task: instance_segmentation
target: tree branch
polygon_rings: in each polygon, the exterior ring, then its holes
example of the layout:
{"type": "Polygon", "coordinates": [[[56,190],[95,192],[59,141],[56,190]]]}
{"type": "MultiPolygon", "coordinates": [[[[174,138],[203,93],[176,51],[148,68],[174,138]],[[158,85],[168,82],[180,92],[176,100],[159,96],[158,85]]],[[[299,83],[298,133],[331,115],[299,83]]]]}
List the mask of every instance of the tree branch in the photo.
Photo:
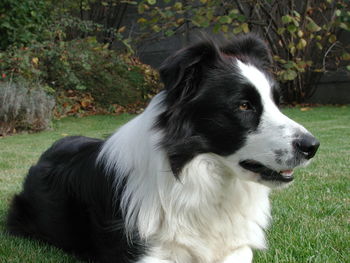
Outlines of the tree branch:
{"type": "Polygon", "coordinates": [[[326,58],[329,53],[333,47],[337,44],[337,41],[335,42],[329,47],[325,53],[324,57],[323,58],[323,71],[326,71],[326,58]]]}
{"type": "Polygon", "coordinates": [[[301,16],[301,27],[304,28],[305,24],[306,17],[310,1],[311,0],[306,0],[304,5],[303,8],[301,16]]]}
{"type": "MultiPolygon", "coordinates": [[[[269,32],[269,29],[265,26],[263,26],[263,28],[265,32],[265,36],[266,36],[270,46],[271,47],[274,54],[278,54],[278,49],[275,44],[275,43],[272,38],[269,32]]],[[[254,11],[257,17],[261,22],[262,20],[262,18],[259,12],[258,8],[254,8],[254,11]]]]}
{"type": "Polygon", "coordinates": [[[245,11],[242,5],[240,0],[235,0],[235,2],[239,11],[244,15],[246,16],[245,11]]]}
{"type": "Polygon", "coordinates": [[[271,14],[263,5],[260,5],[261,9],[267,17],[268,17],[270,22],[272,23],[273,27],[271,27],[271,28],[276,35],[277,36],[278,36],[281,41],[284,48],[284,49],[289,56],[290,58],[291,54],[290,52],[289,52],[287,43],[283,35],[278,34],[277,30],[279,29],[278,24],[274,17],[271,14]]]}

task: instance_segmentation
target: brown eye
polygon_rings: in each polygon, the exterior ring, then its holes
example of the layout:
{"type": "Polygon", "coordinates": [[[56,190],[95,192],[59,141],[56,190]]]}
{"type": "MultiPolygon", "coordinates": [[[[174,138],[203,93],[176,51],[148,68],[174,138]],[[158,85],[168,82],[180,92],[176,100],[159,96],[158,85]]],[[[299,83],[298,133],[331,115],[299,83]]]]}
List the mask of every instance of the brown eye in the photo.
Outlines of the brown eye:
{"type": "Polygon", "coordinates": [[[249,103],[247,102],[243,102],[245,103],[241,103],[239,107],[240,110],[242,111],[246,111],[251,109],[251,107],[249,103]]]}

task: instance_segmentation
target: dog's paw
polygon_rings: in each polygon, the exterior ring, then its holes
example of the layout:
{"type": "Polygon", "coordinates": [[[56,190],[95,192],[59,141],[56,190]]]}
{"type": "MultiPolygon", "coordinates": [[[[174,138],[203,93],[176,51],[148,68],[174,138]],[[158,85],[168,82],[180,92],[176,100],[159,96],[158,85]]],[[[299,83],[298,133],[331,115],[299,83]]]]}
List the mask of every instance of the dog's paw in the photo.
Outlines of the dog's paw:
{"type": "Polygon", "coordinates": [[[228,256],[223,262],[224,263],[251,263],[253,258],[253,253],[250,247],[246,246],[242,247],[241,247],[233,251],[233,253],[228,256]]]}

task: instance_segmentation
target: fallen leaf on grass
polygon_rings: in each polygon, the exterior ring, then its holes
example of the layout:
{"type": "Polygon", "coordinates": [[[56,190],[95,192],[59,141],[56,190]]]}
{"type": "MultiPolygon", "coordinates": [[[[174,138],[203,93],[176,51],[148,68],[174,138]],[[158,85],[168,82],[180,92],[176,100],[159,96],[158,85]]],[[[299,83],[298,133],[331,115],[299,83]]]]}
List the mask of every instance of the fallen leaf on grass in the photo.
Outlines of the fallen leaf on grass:
{"type": "Polygon", "coordinates": [[[306,111],[309,111],[313,109],[309,107],[303,107],[299,109],[301,110],[299,111],[304,111],[302,112],[306,111]]]}

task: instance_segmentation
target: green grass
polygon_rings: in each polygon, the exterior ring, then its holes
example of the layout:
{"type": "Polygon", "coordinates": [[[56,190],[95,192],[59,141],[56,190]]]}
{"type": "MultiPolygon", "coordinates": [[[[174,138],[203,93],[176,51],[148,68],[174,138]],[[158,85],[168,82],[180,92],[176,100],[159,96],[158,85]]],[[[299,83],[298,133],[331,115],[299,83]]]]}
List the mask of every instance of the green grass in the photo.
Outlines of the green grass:
{"type": "MultiPolygon", "coordinates": [[[[306,127],[321,140],[321,147],[313,163],[306,168],[297,171],[294,184],[289,188],[272,193],[273,221],[267,234],[269,249],[264,251],[255,252],[254,263],[302,263],[306,262],[331,263],[350,263],[350,173],[348,168],[350,152],[350,106],[347,107],[320,107],[304,112],[297,108],[283,110],[286,114],[306,127]]],[[[56,140],[67,135],[83,135],[102,138],[113,132],[117,127],[131,118],[128,114],[117,117],[109,116],[92,116],[79,119],[69,118],[54,122],[54,130],[35,134],[21,134],[0,139],[0,263],[31,262],[35,263],[46,262],[59,263],[76,262],[76,260],[57,249],[37,242],[8,236],[4,232],[4,224],[6,212],[10,201],[13,195],[20,190],[23,179],[30,165],[34,163],[42,152],[56,140]]]]}

